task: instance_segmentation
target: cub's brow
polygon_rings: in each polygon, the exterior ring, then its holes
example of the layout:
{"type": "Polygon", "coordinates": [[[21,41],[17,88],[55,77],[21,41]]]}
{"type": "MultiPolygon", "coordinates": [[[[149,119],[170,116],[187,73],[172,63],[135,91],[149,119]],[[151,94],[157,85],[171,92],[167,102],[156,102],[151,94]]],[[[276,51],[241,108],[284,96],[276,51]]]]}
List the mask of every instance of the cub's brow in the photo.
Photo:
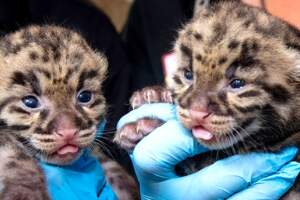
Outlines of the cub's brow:
{"type": "Polygon", "coordinates": [[[19,71],[15,71],[17,72],[14,72],[11,78],[11,87],[13,87],[16,85],[20,85],[25,87],[29,85],[31,88],[32,92],[36,94],[37,95],[41,95],[42,92],[40,82],[37,76],[34,71],[30,71],[26,73],[19,71]]]}
{"type": "Polygon", "coordinates": [[[91,80],[97,77],[98,77],[98,71],[95,69],[92,69],[88,70],[84,70],[80,73],[79,78],[78,84],[77,87],[77,91],[78,91],[83,88],[85,82],[89,80],[91,80]]]}

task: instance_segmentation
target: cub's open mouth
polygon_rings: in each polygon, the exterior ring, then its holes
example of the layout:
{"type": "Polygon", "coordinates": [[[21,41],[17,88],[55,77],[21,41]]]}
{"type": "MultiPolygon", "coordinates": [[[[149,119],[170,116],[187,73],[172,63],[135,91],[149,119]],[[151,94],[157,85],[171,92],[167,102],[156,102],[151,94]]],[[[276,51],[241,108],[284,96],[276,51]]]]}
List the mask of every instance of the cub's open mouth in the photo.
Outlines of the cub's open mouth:
{"type": "Polygon", "coordinates": [[[193,135],[195,138],[207,141],[213,140],[215,136],[210,132],[207,130],[202,126],[195,126],[197,127],[193,127],[192,130],[193,135]]]}
{"type": "Polygon", "coordinates": [[[56,154],[62,157],[66,156],[67,155],[71,155],[69,154],[77,155],[77,154],[79,151],[80,150],[78,146],[71,144],[67,144],[58,149],[55,153],[56,154]]]}

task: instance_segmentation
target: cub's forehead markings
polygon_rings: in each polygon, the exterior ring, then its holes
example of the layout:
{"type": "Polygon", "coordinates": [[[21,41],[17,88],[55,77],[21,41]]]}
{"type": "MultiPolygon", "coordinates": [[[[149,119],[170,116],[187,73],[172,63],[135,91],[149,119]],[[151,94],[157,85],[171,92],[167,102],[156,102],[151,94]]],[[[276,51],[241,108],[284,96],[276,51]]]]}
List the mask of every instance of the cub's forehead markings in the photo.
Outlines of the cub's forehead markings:
{"type": "Polygon", "coordinates": [[[233,78],[238,67],[239,66],[234,63],[230,65],[225,71],[225,77],[228,79],[232,79],[233,78]]]}
{"type": "Polygon", "coordinates": [[[30,60],[35,61],[40,58],[39,57],[39,56],[37,52],[33,51],[32,50],[29,54],[29,56],[30,60]]]}
{"type": "Polygon", "coordinates": [[[196,60],[200,62],[202,61],[202,55],[198,53],[195,55],[196,60]]]}
{"type": "Polygon", "coordinates": [[[41,87],[40,82],[36,75],[33,71],[30,71],[27,76],[28,76],[27,79],[27,83],[28,81],[31,86],[31,88],[34,94],[35,93],[36,95],[40,95],[42,94],[42,90],[41,87]]]}
{"type": "Polygon", "coordinates": [[[84,54],[83,53],[75,52],[76,53],[72,53],[69,57],[70,61],[73,65],[78,66],[82,64],[84,58],[84,54]]]}
{"type": "Polygon", "coordinates": [[[48,79],[52,78],[51,77],[51,74],[48,70],[40,68],[41,67],[35,67],[33,70],[43,75],[48,79]]]}
{"type": "Polygon", "coordinates": [[[12,88],[15,84],[16,85],[26,86],[27,84],[30,85],[32,92],[36,94],[37,95],[41,95],[42,91],[39,80],[34,72],[35,71],[31,71],[27,72],[27,74],[24,73],[19,71],[15,71],[17,72],[14,72],[11,78],[12,79],[11,86],[12,88]]]}
{"type": "Polygon", "coordinates": [[[67,72],[63,80],[64,84],[67,84],[68,82],[75,72],[76,71],[78,71],[74,68],[69,68],[68,67],[67,72]]]}
{"type": "Polygon", "coordinates": [[[49,54],[47,51],[45,51],[42,57],[43,62],[45,63],[49,62],[50,59],[49,54]]]}
{"type": "Polygon", "coordinates": [[[181,43],[180,45],[180,49],[182,53],[189,57],[192,57],[192,49],[185,45],[186,44],[181,43]]]}
{"type": "MultiPolygon", "coordinates": [[[[56,63],[61,59],[63,54],[62,50],[69,47],[65,43],[72,43],[71,39],[73,35],[77,35],[68,30],[60,30],[45,28],[41,28],[37,30],[29,28],[19,33],[9,35],[1,40],[1,44],[3,52],[7,55],[10,54],[16,54],[20,51],[27,47],[32,45],[36,48],[41,48],[44,54],[39,55],[39,57],[37,53],[29,53],[29,60],[36,61],[40,57],[45,63],[50,61],[50,56],[56,63]],[[13,39],[18,37],[18,40],[13,39]],[[13,42],[17,40],[19,42],[13,42]]],[[[73,41],[73,43],[78,45],[82,48],[87,50],[88,48],[84,42],[80,37],[76,39],[79,41],[73,41]]]]}
{"type": "Polygon", "coordinates": [[[234,40],[230,41],[230,43],[228,44],[228,48],[231,49],[236,49],[240,44],[240,42],[236,40],[234,40]]]}
{"type": "Polygon", "coordinates": [[[226,25],[224,24],[222,24],[218,22],[217,23],[213,25],[213,33],[210,41],[211,45],[219,42],[223,40],[225,35],[226,35],[227,29],[226,25]]]}
{"type": "Polygon", "coordinates": [[[14,84],[15,86],[15,84],[25,86],[27,81],[26,82],[26,77],[23,72],[17,71],[16,70],[13,74],[12,78],[11,76],[12,82],[11,81],[11,86],[12,88],[14,84]]]}
{"type": "Polygon", "coordinates": [[[55,62],[59,62],[62,56],[60,51],[58,49],[54,51],[53,54],[53,58],[55,62]]]}
{"type": "Polygon", "coordinates": [[[202,41],[203,40],[203,36],[199,33],[195,33],[193,34],[195,39],[199,41],[202,41]]]}
{"type": "Polygon", "coordinates": [[[221,57],[218,62],[219,65],[223,65],[226,61],[227,63],[227,58],[225,57],[221,57]]]}
{"type": "Polygon", "coordinates": [[[78,83],[77,90],[78,91],[83,88],[85,81],[86,81],[96,78],[98,75],[98,71],[96,69],[92,69],[90,70],[83,70],[80,74],[78,83]]]}

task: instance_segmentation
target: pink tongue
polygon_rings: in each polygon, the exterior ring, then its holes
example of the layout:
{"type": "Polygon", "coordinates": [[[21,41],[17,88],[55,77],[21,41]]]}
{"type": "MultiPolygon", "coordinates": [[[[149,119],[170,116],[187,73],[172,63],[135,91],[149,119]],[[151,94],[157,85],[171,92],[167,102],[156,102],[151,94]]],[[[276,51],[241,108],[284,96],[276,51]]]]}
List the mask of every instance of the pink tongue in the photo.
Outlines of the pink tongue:
{"type": "Polygon", "coordinates": [[[209,132],[202,127],[196,127],[192,129],[192,134],[193,132],[194,137],[199,138],[197,139],[209,140],[213,138],[213,134],[209,132]]]}
{"type": "Polygon", "coordinates": [[[80,149],[76,146],[72,145],[67,145],[61,148],[57,151],[57,154],[61,155],[65,155],[69,153],[72,153],[73,154],[78,152],[79,150],[80,149]]]}

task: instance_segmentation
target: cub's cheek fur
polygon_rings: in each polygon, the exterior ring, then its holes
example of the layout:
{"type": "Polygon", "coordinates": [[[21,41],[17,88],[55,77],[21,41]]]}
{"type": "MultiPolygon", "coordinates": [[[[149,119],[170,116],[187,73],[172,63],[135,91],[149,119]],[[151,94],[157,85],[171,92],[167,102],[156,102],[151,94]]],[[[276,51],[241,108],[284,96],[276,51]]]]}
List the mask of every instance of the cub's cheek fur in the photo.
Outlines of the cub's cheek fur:
{"type": "Polygon", "coordinates": [[[189,116],[189,111],[187,109],[183,109],[179,106],[176,106],[177,112],[177,114],[180,120],[185,127],[189,129],[193,129],[191,128],[193,127],[191,118],[189,116]]]}
{"type": "MultiPolygon", "coordinates": [[[[57,26],[30,26],[13,33],[6,35],[0,39],[0,163],[0,183],[2,190],[0,190],[0,199],[7,200],[28,198],[32,200],[45,200],[49,199],[44,175],[37,162],[41,160],[57,165],[65,165],[70,164],[80,157],[83,149],[92,146],[95,139],[96,127],[104,118],[106,105],[102,90],[102,84],[106,77],[108,63],[104,55],[91,49],[87,43],[77,32],[57,26]]],[[[109,179],[120,200],[137,199],[136,192],[137,187],[131,177],[115,163],[114,170],[109,166],[105,168],[105,173],[109,179]],[[130,187],[121,188],[122,183],[127,184],[126,178],[131,178],[129,182],[130,187]],[[120,173],[124,176],[119,178],[120,173]]]]}
{"type": "MultiPolygon", "coordinates": [[[[257,8],[245,4],[237,0],[223,0],[213,1],[206,0],[197,2],[195,17],[180,30],[174,48],[176,58],[175,73],[166,78],[167,88],[172,91],[177,109],[179,118],[187,128],[191,129],[198,123],[202,128],[204,117],[198,122],[192,118],[189,110],[193,103],[202,104],[193,111],[211,114],[212,118],[210,123],[215,123],[214,126],[209,127],[217,135],[221,135],[218,139],[210,137],[211,141],[198,140],[210,149],[217,149],[222,151],[210,151],[209,154],[194,158],[188,159],[178,167],[183,167],[184,175],[195,172],[213,162],[218,158],[223,158],[233,154],[254,151],[276,151],[286,146],[293,145],[300,147],[300,122],[300,97],[299,93],[300,83],[299,75],[300,39],[300,31],[283,21],[257,8]],[[227,120],[231,121],[221,128],[215,124],[227,120]],[[219,119],[223,116],[229,117],[226,119],[219,119]]],[[[118,143],[132,149],[144,136],[133,129],[131,134],[124,128],[117,134],[118,143]]],[[[283,199],[294,199],[299,193],[300,183],[298,179],[292,189],[283,199]]],[[[151,93],[160,94],[154,87],[144,89],[137,92],[142,98],[138,106],[152,101],[143,97],[143,90],[151,91],[151,93]]],[[[159,94],[153,101],[160,99],[159,94]]],[[[134,126],[138,121],[128,125],[134,126]]],[[[198,135],[206,132],[198,132],[198,135]]],[[[299,161],[299,156],[295,159],[299,161]]]]}

